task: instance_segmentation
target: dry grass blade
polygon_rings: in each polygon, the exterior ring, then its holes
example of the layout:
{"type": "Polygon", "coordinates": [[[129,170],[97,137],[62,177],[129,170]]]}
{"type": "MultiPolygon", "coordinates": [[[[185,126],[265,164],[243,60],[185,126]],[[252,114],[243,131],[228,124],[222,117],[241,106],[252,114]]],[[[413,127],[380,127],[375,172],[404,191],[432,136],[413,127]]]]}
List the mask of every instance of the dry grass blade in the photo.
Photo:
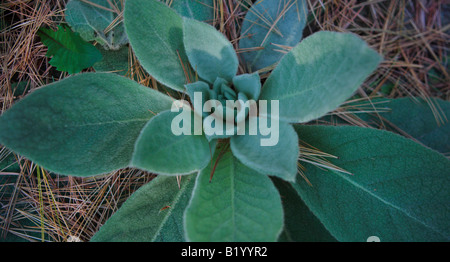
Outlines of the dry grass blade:
{"type": "Polygon", "coordinates": [[[298,171],[302,178],[311,186],[313,186],[308,179],[305,173],[306,169],[302,166],[301,161],[315,166],[322,169],[326,169],[344,173],[351,175],[351,173],[331,163],[328,159],[335,159],[339,157],[324,152],[317,148],[301,140],[300,139],[299,144],[301,153],[299,158],[298,167],[298,171]]]}
{"type": "Polygon", "coordinates": [[[115,13],[116,11],[118,15],[118,11],[116,7],[115,9],[115,6],[108,0],[109,4],[110,4],[111,8],[108,8],[101,5],[99,5],[90,1],[86,0],[79,0],[89,5],[91,5],[98,8],[111,12],[115,13]]]}
{"type": "MultiPolygon", "coordinates": [[[[383,55],[385,60],[374,77],[384,79],[396,85],[389,97],[412,96],[418,96],[425,98],[430,96],[448,99],[450,80],[448,76],[448,69],[445,65],[448,54],[446,44],[449,40],[448,32],[444,31],[446,25],[443,23],[441,13],[444,5],[444,1],[405,1],[401,0],[389,1],[367,1],[358,3],[352,0],[319,2],[310,0],[311,8],[317,23],[310,23],[310,31],[320,30],[347,31],[355,33],[363,37],[366,41],[383,55]],[[430,87],[430,71],[435,71],[439,77],[430,87]]],[[[371,86],[366,88],[373,91],[371,86]]]]}

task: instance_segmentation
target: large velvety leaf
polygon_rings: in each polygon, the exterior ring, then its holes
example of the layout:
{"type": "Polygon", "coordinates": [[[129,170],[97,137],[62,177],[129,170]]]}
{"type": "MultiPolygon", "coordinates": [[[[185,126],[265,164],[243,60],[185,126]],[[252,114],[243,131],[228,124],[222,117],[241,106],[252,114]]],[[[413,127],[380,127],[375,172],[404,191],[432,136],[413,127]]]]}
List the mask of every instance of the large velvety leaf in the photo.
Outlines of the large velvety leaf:
{"type": "Polygon", "coordinates": [[[131,45],[139,61],[146,71],[158,81],[174,90],[183,91],[184,85],[187,81],[183,67],[184,66],[186,70],[189,63],[184,51],[183,40],[183,30],[182,18],[173,10],[161,2],[154,0],[134,0],[125,2],[124,20],[125,28],[131,45]]]}
{"type": "MultiPolygon", "coordinates": [[[[371,102],[356,102],[347,104],[354,106],[356,111],[352,117],[356,117],[364,121],[370,126],[391,131],[412,139],[441,153],[448,156],[450,152],[450,102],[436,98],[430,98],[426,101],[419,97],[406,97],[397,99],[380,98],[372,99],[371,102]],[[376,112],[364,113],[358,112],[363,110],[362,105],[372,111],[376,109],[376,112]]],[[[335,125],[344,125],[349,124],[349,119],[340,115],[329,114],[320,119],[335,125]]]]}
{"type": "MultiPolygon", "coordinates": [[[[185,214],[185,228],[188,241],[223,241],[227,242],[262,241],[276,241],[281,231],[283,222],[283,212],[279,194],[269,177],[258,173],[239,162],[228,150],[220,159],[215,168],[210,165],[199,173],[191,200],[185,214]],[[214,174],[210,183],[210,175],[213,168],[214,174]]],[[[213,163],[216,161],[221,149],[217,149],[217,153],[213,163]]]]}
{"type": "Polygon", "coordinates": [[[60,71],[68,72],[69,74],[78,73],[87,68],[90,67],[102,59],[101,53],[92,45],[84,41],[78,34],[71,31],[70,28],[63,26],[58,26],[58,30],[54,31],[50,29],[42,28],[39,29],[38,34],[40,36],[41,40],[48,48],[46,55],[47,57],[51,57],[50,64],[60,71]]]}
{"type": "Polygon", "coordinates": [[[281,46],[286,46],[290,47],[294,46],[301,40],[306,23],[307,13],[307,5],[305,0],[289,0],[285,1],[273,0],[261,0],[254,3],[248,11],[243,22],[241,32],[241,39],[239,42],[239,47],[246,50],[241,55],[244,61],[244,65],[248,66],[251,71],[255,71],[272,65],[278,62],[284,54],[281,46]]]}
{"type": "Polygon", "coordinates": [[[116,50],[128,42],[127,36],[125,32],[123,24],[121,20],[117,20],[118,14],[121,10],[121,5],[119,0],[91,0],[87,2],[80,0],[70,0],[66,6],[65,19],[74,31],[79,33],[82,38],[86,41],[96,41],[102,45],[106,50],[116,50]]]}
{"type": "Polygon", "coordinates": [[[278,240],[280,242],[335,242],[336,240],[326,229],[320,221],[315,216],[301,199],[298,194],[289,183],[280,179],[272,178],[273,181],[281,195],[284,213],[284,228],[278,240]]]}
{"type": "Polygon", "coordinates": [[[181,177],[180,188],[178,185],[176,177],[170,176],[159,176],[140,188],[130,197],[126,201],[114,215],[110,218],[107,221],[93,237],[91,242],[180,242],[185,241],[183,225],[183,213],[190,199],[195,180],[195,175],[181,177]]]}
{"type": "Polygon", "coordinates": [[[185,17],[192,18],[204,22],[210,23],[213,21],[215,12],[214,7],[214,0],[173,0],[171,7],[181,15],[185,17]]]}
{"type": "Polygon", "coordinates": [[[93,67],[97,72],[112,72],[121,75],[126,75],[129,70],[129,51],[130,51],[128,46],[124,46],[117,50],[111,50],[99,49],[103,56],[102,60],[94,64],[93,67]]]}
{"type": "MultiPolygon", "coordinates": [[[[182,113],[165,111],[152,118],[144,128],[137,140],[131,164],[135,167],[160,174],[172,175],[187,174],[200,170],[206,166],[210,161],[212,157],[211,153],[213,151],[204,135],[194,135],[194,131],[190,135],[186,134],[175,135],[172,131],[172,123],[173,119],[182,113]]],[[[195,115],[191,111],[192,121],[195,115]]]]}
{"type": "Polygon", "coordinates": [[[352,175],[334,171],[328,171],[306,164],[306,174],[312,186],[308,185],[300,176],[294,187],[307,205],[337,240],[344,241],[365,241],[371,236],[376,236],[382,241],[448,241],[450,237],[450,208],[449,180],[450,161],[437,152],[391,132],[367,128],[344,126],[340,127],[328,126],[298,126],[297,129],[300,139],[320,150],[339,157],[332,163],[352,173],[352,175]]]}
{"type": "Polygon", "coordinates": [[[306,38],[283,57],[264,84],[260,99],[265,100],[279,100],[280,107],[279,112],[280,119],[290,122],[306,122],[318,118],[335,109],[352,95],[368,76],[377,66],[380,61],[380,56],[361,39],[353,34],[322,31],[306,38]]]}
{"type": "Polygon", "coordinates": [[[136,140],[141,130],[155,112],[170,109],[173,99],[156,91],[140,85],[133,81],[115,74],[99,73],[85,73],[66,78],[60,81],[50,84],[35,91],[18,102],[0,117],[0,143],[14,151],[32,160],[49,170],[57,173],[69,175],[84,176],[110,172],[129,165],[136,140]]]}
{"type": "Polygon", "coordinates": [[[255,135],[250,134],[247,131],[245,135],[236,135],[230,138],[230,143],[232,152],[243,164],[264,174],[269,175],[276,176],[288,181],[294,181],[297,173],[297,164],[299,153],[298,137],[290,123],[280,122],[277,130],[272,130],[272,134],[268,135],[262,135],[260,131],[255,135]],[[272,140],[278,139],[278,141],[275,145],[267,146],[262,146],[261,141],[263,139],[269,139],[270,136],[272,140]]]}
{"type": "Polygon", "coordinates": [[[410,98],[397,98],[399,99],[379,100],[380,99],[373,100],[373,104],[379,101],[389,101],[375,106],[378,108],[389,108],[387,112],[379,112],[378,115],[373,114],[362,117],[373,125],[378,126],[382,123],[389,130],[403,134],[405,133],[423,144],[444,154],[450,154],[450,122],[450,102],[439,99],[432,99],[430,104],[420,98],[415,101],[410,98]],[[435,107],[435,114],[431,106],[435,107]],[[379,116],[383,117],[380,120],[379,116]]]}
{"type": "Polygon", "coordinates": [[[186,52],[191,65],[200,77],[213,84],[217,77],[221,77],[229,82],[231,82],[237,71],[239,63],[237,56],[233,47],[223,34],[222,34],[213,27],[205,23],[200,22],[194,19],[184,18],[183,23],[184,28],[183,35],[183,39],[186,52]]]}

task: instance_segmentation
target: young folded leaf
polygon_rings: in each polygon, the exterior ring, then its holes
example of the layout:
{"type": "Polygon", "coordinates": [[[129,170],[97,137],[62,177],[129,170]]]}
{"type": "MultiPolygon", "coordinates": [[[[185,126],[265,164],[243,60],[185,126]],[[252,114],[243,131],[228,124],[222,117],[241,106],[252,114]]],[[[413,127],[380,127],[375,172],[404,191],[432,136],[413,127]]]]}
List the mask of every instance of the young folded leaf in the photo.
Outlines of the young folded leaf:
{"type": "Polygon", "coordinates": [[[247,97],[248,99],[252,99],[253,100],[258,101],[261,90],[261,80],[259,75],[256,71],[255,73],[249,74],[243,74],[235,76],[232,80],[234,86],[237,91],[240,92],[244,93],[247,97]]]}
{"type": "Polygon", "coordinates": [[[239,63],[236,53],[230,42],[226,39],[224,35],[211,26],[193,19],[185,18],[183,20],[183,40],[187,56],[191,65],[196,71],[200,77],[212,84],[219,77],[231,82],[232,78],[236,75],[239,63]]]}

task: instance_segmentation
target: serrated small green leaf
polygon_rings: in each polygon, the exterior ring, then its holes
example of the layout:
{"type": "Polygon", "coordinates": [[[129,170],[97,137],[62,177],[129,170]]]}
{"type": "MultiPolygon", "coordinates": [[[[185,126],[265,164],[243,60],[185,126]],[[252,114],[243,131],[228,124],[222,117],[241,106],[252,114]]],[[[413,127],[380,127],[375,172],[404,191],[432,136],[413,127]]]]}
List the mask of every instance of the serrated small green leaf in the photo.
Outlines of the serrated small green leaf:
{"type": "Polygon", "coordinates": [[[100,229],[92,238],[90,242],[185,242],[183,224],[183,214],[186,207],[189,202],[195,181],[195,175],[182,176],[179,186],[176,178],[172,176],[159,176],[140,188],[131,196],[126,201],[120,208],[100,229]]]}
{"type": "MultiPolygon", "coordinates": [[[[197,178],[192,197],[185,213],[184,224],[187,240],[194,241],[244,242],[276,241],[281,231],[283,222],[283,212],[279,194],[269,177],[258,173],[242,164],[228,150],[219,160],[214,169],[211,165],[201,171],[197,178]],[[210,183],[210,177],[213,170],[213,177],[210,183]]],[[[221,150],[218,148],[213,163],[217,160],[221,150]]]]}
{"type": "Polygon", "coordinates": [[[50,64],[60,71],[68,72],[70,74],[78,73],[85,69],[90,67],[102,59],[101,53],[92,45],[84,41],[78,34],[71,31],[70,28],[62,26],[58,26],[58,30],[54,31],[50,29],[42,28],[39,29],[38,34],[40,36],[41,40],[48,48],[46,55],[47,57],[51,57],[50,64]]]}

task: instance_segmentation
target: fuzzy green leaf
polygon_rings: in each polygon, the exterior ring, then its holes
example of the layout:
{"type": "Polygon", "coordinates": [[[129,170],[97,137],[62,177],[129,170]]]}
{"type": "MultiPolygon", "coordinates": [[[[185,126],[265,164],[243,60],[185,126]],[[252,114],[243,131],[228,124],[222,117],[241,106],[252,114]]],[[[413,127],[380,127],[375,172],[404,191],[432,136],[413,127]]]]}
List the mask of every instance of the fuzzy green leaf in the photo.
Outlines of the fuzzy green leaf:
{"type": "Polygon", "coordinates": [[[49,63],[57,69],[57,70],[67,72],[70,74],[78,73],[85,69],[90,67],[102,59],[101,53],[92,45],[84,41],[78,34],[71,31],[70,28],[62,26],[58,26],[58,30],[54,31],[50,29],[42,28],[39,29],[38,34],[40,36],[42,43],[48,47],[48,50],[46,54],[47,57],[52,57],[49,63]]]}
{"type": "Polygon", "coordinates": [[[140,188],[131,196],[126,201],[120,208],[100,229],[91,240],[93,242],[180,242],[185,241],[183,229],[183,214],[186,207],[189,202],[194,185],[195,179],[194,175],[181,177],[180,187],[178,187],[177,180],[174,176],[159,176],[140,188]]]}
{"type": "Polygon", "coordinates": [[[380,99],[373,100],[373,104],[383,100],[389,102],[377,105],[376,108],[386,108],[390,109],[386,113],[381,109],[377,116],[376,114],[362,116],[367,121],[374,126],[378,126],[382,123],[389,130],[410,136],[423,144],[444,154],[450,154],[450,122],[450,102],[439,99],[430,99],[429,103],[419,98],[416,102],[410,98],[397,98],[399,99],[378,100],[380,99]],[[379,116],[383,117],[380,120],[379,116]]]}
{"type": "Polygon", "coordinates": [[[307,13],[307,4],[305,0],[290,0],[286,1],[272,0],[255,1],[255,2],[248,11],[242,24],[241,35],[241,39],[239,42],[239,47],[247,50],[241,54],[244,61],[244,65],[248,66],[251,71],[256,71],[275,64],[283,57],[283,46],[293,47],[301,40],[306,23],[307,13]]]}
{"type": "Polygon", "coordinates": [[[189,63],[184,51],[183,38],[183,28],[182,17],[173,10],[163,3],[155,0],[134,0],[125,2],[124,19],[125,28],[131,45],[136,56],[144,69],[158,81],[163,84],[177,91],[184,91],[184,86],[187,82],[183,65],[187,71],[189,63]]]}
{"type": "Polygon", "coordinates": [[[198,20],[204,22],[210,23],[213,21],[215,12],[214,7],[214,0],[173,0],[171,7],[182,16],[198,20]]]}
{"type": "MultiPolygon", "coordinates": [[[[298,137],[292,126],[289,124],[284,122],[280,122],[279,127],[267,135],[263,135],[258,131],[256,135],[250,134],[248,130],[244,135],[236,135],[230,138],[231,149],[234,155],[245,165],[263,174],[276,176],[288,181],[294,181],[297,173],[297,163],[299,155],[298,137]],[[268,143],[273,143],[268,146],[262,145],[262,139],[266,139],[268,143]],[[278,139],[276,144],[270,141],[274,140],[278,139]]],[[[262,119],[258,118],[258,128],[260,120],[262,119]]]]}
{"type": "Polygon", "coordinates": [[[326,229],[320,221],[315,216],[301,199],[298,194],[288,182],[276,178],[272,178],[273,181],[281,195],[285,219],[283,232],[281,234],[278,240],[280,242],[335,242],[336,240],[326,229]]]}
{"type": "MultiPolygon", "coordinates": [[[[207,241],[240,242],[249,241],[253,242],[262,241],[276,241],[281,231],[283,222],[283,213],[280,196],[278,192],[268,176],[262,175],[242,164],[228,150],[219,160],[214,170],[213,178],[210,183],[210,176],[212,169],[210,165],[199,173],[197,178],[191,201],[185,212],[185,231],[189,241],[207,241]]],[[[213,162],[217,160],[218,152],[213,162]]],[[[222,151],[218,147],[217,152],[222,151]]]]}
{"type": "MultiPolygon", "coordinates": [[[[193,130],[190,135],[186,134],[176,135],[172,132],[172,122],[176,116],[181,116],[182,113],[168,111],[164,111],[152,118],[144,128],[141,133],[137,141],[132,161],[132,166],[142,169],[160,174],[170,175],[189,174],[202,169],[209,163],[212,157],[211,153],[212,151],[208,142],[204,135],[195,135],[193,130]]],[[[191,111],[191,122],[195,116],[191,111]]],[[[188,124],[183,122],[183,125],[188,124]]]]}
{"type": "Polygon", "coordinates": [[[322,31],[314,34],[305,39],[288,53],[282,59],[266,81],[262,89],[260,100],[279,100],[279,119],[289,122],[306,122],[316,119],[333,110],[348,99],[374,70],[380,62],[380,56],[361,39],[354,34],[322,31]]]}
{"type": "Polygon", "coordinates": [[[301,176],[293,186],[307,205],[338,241],[358,241],[365,242],[371,236],[377,236],[382,242],[427,241],[450,241],[450,208],[449,179],[450,161],[442,155],[394,133],[376,129],[346,126],[296,126],[300,139],[324,152],[340,158],[332,160],[333,164],[351,173],[351,174],[322,169],[305,163],[307,177],[312,186],[308,185],[301,176]]]}
{"type": "MultiPolygon", "coordinates": [[[[380,98],[372,99],[370,103],[369,110],[375,110],[377,112],[361,113],[362,105],[360,101],[348,105],[357,108],[354,116],[364,121],[369,125],[375,128],[385,129],[412,139],[445,155],[450,154],[450,102],[435,98],[428,98],[426,101],[419,97],[394,98],[396,99],[380,98]]],[[[329,114],[320,119],[334,124],[343,125],[349,125],[347,118],[341,118],[339,115],[329,114]]],[[[367,107],[367,102],[363,102],[365,107],[367,107]]]]}
{"type": "Polygon", "coordinates": [[[38,164],[55,173],[78,176],[87,176],[111,172],[129,165],[136,140],[145,124],[152,118],[154,112],[158,112],[169,109],[172,104],[172,99],[154,90],[144,87],[129,79],[114,74],[100,73],[85,73],[63,79],[36,90],[15,104],[0,117],[0,143],[14,151],[34,161],[38,164]]]}
{"type": "Polygon", "coordinates": [[[194,19],[184,18],[183,21],[183,38],[185,49],[191,65],[200,77],[212,84],[219,77],[231,82],[233,77],[236,75],[239,63],[238,59],[233,47],[223,34],[222,34],[213,27],[205,23],[200,22],[194,19]]]}
{"type": "Polygon", "coordinates": [[[253,100],[258,101],[259,96],[261,91],[261,82],[259,74],[256,71],[255,73],[249,74],[243,74],[235,76],[232,81],[234,86],[236,90],[236,92],[240,92],[244,93],[247,97],[248,99],[252,99],[253,100]]]}
{"type": "Polygon", "coordinates": [[[66,6],[65,17],[66,21],[74,31],[79,33],[82,38],[86,41],[96,41],[102,45],[106,50],[117,50],[122,46],[128,42],[127,36],[125,32],[123,24],[121,20],[117,21],[118,14],[113,10],[116,9],[118,13],[122,8],[119,0],[90,0],[89,3],[79,0],[70,0],[66,6]],[[110,3],[115,4],[112,7],[110,3]]]}
{"type": "Polygon", "coordinates": [[[186,92],[188,95],[196,113],[200,115],[206,116],[207,114],[203,112],[203,105],[207,100],[212,99],[214,98],[210,96],[211,91],[208,83],[201,81],[197,81],[193,83],[191,83],[186,85],[186,92]],[[195,102],[195,98],[194,93],[197,92],[201,93],[201,98],[203,103],[197,103],[195,102]]]}
{"type": "Polygon", "coordinates": [[[93,67],[97,72],[113,72],[120,75],[126,75],[129,70],[129,53],[130,51],[128,46],[124,46],[117,50],[111,50],[99,49],[103,56],[102,60],[94,64],[93,67]]]}

